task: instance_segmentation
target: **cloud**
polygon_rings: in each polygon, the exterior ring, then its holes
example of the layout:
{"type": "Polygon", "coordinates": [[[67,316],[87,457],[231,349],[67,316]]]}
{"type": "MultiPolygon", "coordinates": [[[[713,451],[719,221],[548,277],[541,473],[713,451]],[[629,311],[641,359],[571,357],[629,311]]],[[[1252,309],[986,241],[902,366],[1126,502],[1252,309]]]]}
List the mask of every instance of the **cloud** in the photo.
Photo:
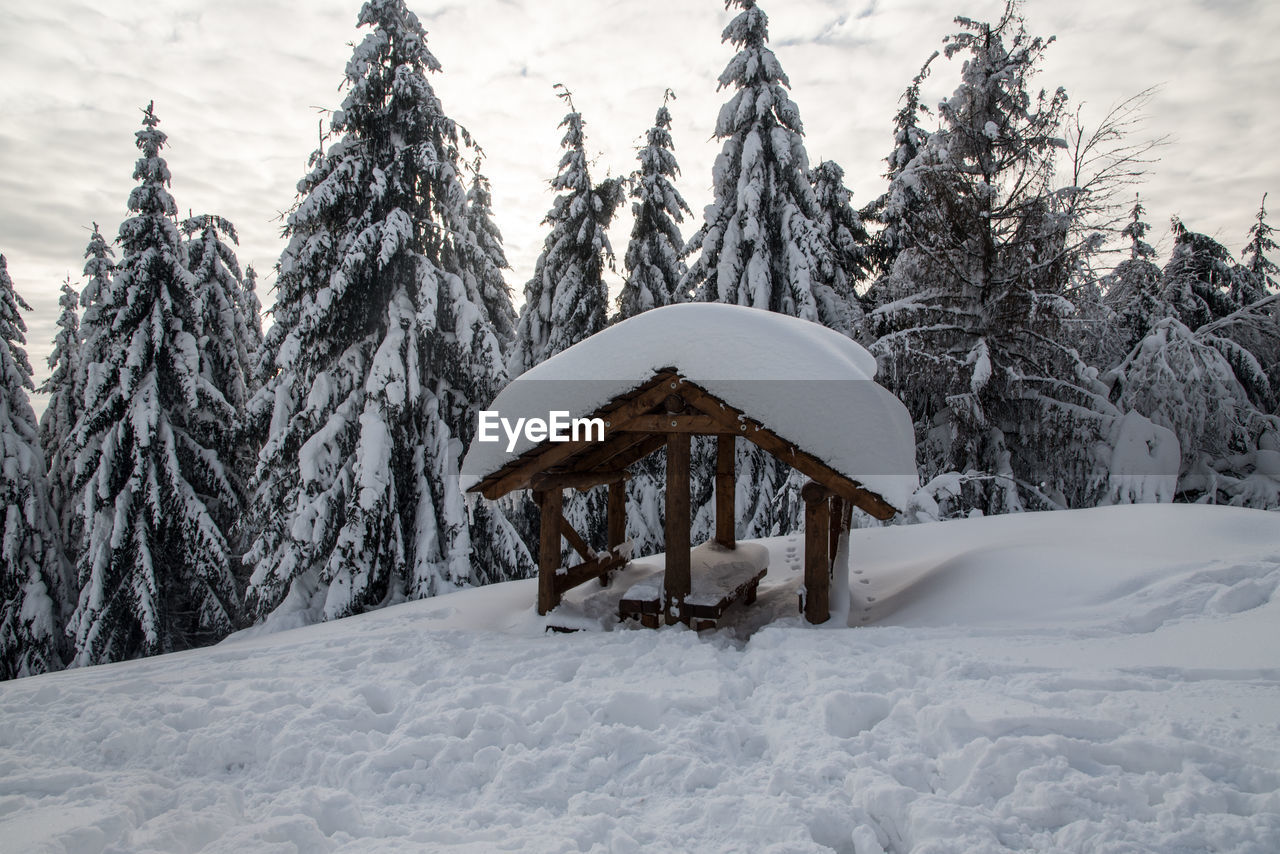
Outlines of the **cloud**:
{"type": "MultiPolygon", "coordinates": [[[[79,273],[90,221],[115,233],[130,189],[140,108],[153,98],[171,144],[166,153],[180,210],[220,213],[237,224],[240,260],[268,275],[281,249],[279,212],[289,209],[325,113],[340,104],[343,72],[356,31],[357,0],[313,0],[302,6],[277,0],[153,0],[144,16],[127,0],[65,0],[57,4],[12,4],[0,29],[0,108],[7,119],[0,131],[0,244],[15,280],[36,309],[29,318],[32,362],[41,366],[51,338],[59,283],[66,272],[79,273]]],[[[710,200],[710,169],[720,145],[710,139],[717,111],[729,94],[716,91],[716,79],[733,52],[719,38],[732,13],[716,0],[599,0],[470,0],[464,3],[409,0],[429,31],[429,44],[445,67],[432,81],[450,115],[471,130],[486,151],[496,213],[514,269],[508,279],[519,295],[541,246],[565,108],[550,88],[557,82],[568,84],[585,119],[596,177],[633,170],[635,150],[668,86],[679,95],[672,108],[681,190],[696,212],[710,200]]],[[[1280,193],[1280,159],[1271,153],[1280,125],[1274,81],[1280,78],[1280,4],[1272,2],[1030,2],[1023,7],[1031,32],[1059,35],[1047,52],[1042,84],[1063,87],[1090,115],[1152,84],[1165,84],[1151,108],[1150,133],[1177,136],[1143,191],[1153,224],[1175,212],[1238,250],[1263,190],[1280,193]]],[[[858,202],[879,194],[898,98],[925,58],[953,31],[956,12],[994,21],[1003,7],[1001,0],[787,0],[761,0],[771,16],[771,36],[805,123],[810,155],[840,161],[858,202]]],[[[928,85],[927,98],[945,97],[957,84],[959,62],[938,62],[928,85]]],[[[620,256],[630,227],[625,217],[611,234],[620,256]]]]}

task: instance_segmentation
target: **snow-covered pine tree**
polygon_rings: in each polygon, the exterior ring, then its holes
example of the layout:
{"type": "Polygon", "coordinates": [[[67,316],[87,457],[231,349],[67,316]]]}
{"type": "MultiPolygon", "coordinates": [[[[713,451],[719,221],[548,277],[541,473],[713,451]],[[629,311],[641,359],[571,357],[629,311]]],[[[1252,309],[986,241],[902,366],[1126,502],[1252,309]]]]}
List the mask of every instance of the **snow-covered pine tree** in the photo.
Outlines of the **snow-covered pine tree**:
{"type": "Polygon", "coordinates": [[[589,173],[582,115],[576,111],[569,90],[557,83],[558,95],[570,109],[559,126],[567,129],[561,143],[564,150],[556,177],[549,183],[558,194],[542,224],[551,226],[531,279],[525,286],[525,304],[520,313],[516,342],[508,366],[512,379],[539,363],[603,329],[607,325],[608,295],[603,275],[606,264],[612,268],[613,254],[606,231],[624,197],[623,181],[611,178],[593,186],[589,173]]]}
{"type": "Polygon", "coordinates": [[[907,295],[877,309],[877,326],[884,331],[873,348],[882,365],[881,378],[907,405],[917,426],[918,456],[926,481],[948,470],[968,475],[962,504],[987,512],[1091,503],[1100,484],[1094,445],[1108,434],[1103,419],[1115,415],[1079,354],[1063,344],[1063,321],[1076,310],[1065,294],[1080,258],[1096,241],[1072,242],[1070,220],[1063,212],[1076,188],[1053,190],[1051,180],[1066,93],[1031,95],[1030,83],[1049,40],[1028,35],[1015,3],[1009,2],[997,26],[958,17],[961,32],[947,39],[946,56],[965,55],[961,84],[939,107],[941,125],[894,181],[911,189],[920,200],[904,219],[906,241],[889,274],[888,292],[907,295]]]}
{"type": "Polygon", "coordinates": [[[478,155],[471,166],[472,177],[466,198],[466,221],[474,242],[475,249],[468,258],[467,273],[474,279],[474,285],[468,286],[478,292],[505,358],[512,348],[515,339],[518,316],[513,304],[511,288],[506,284],[503,271],[511,269],[505,254],[502,235],[493,219],[491,186],[488,178],[480,171],[481,161],[478,155]]]}
{"type": "Polygon", "coordinates": [[[619,295],[617,320],[624,320],[650,309],[684,301],[687,296],[679,290],[686,268],[680,257],[684,244],[679,225],[692,212],[672,181],[680,172],[674,155],[671,133],[672,119],[667,105],[676,96],[667,88],[662,104],[646,137],[646,144],[638,150],[639,167],[631,178],[633,225],[624,261],[626,273],[625,283],[619,295]]]}
{"type": "MultiPolygon", "coordinates": [[[[929,113],[929,108],[920,102],[920,88],[939,52],[935,51],[922,66],[900,99],[902,105],[894,119],[893,149],[885,159],[887,166],[885,176],[890,182],[890,189],[863,208],[860,214],[864,221],[878,223],[882,226],[872,239],[868,251],[874,269],[881,277],[890,271],[906,239],[905,226],[909,213],[918,202],[913,186],[895,179],[915,158],[928,139],[928,132],[920,126],[920,117],[929,113]]],[[[866,311],[905,295],[880,293],[879,278],[868,291],[864,304],[866,311]]]]}
{"type": "MultiPolygon", "coordinates": [[[[643,145],[637,150],[638,168],[631,177],[633,225],[624,261],[627,276],[618,298],[618,311],[614,321],[625,320],[650,309],[688,300],[680,286],[687,270],[681,258],[684,242],[679,226],[692,212],[672,181],[679,173],[671,133],[672,120],[668,105],[676,95],[668,88],[643,145]]],[[[665,475],[665,452],[659,451],[634,466],[633,477],[627,484],[627,535],[638,555],[661,551],[665,538],[665,504],[661,499],[665,475]]]]}
{"type": "Polygon", "coordinates": [[[475,582],[528,574],[531,561],[522,544],[502,539],[491,516],[469,520],[457,476],[465,441],[501,367],[500,348],[483,306],[473,301],[463,277],[468,235],[459,148],[466,135],[445,113],[426,76],[440,69],[420,22],[401,0],[369,0],[361,10],[357,24],[370,28],[347,64],[343,108],[333,114],[327,151],[316,151],[285,229],[289,242],[280,259],[274,325],[266,336],[263,362],[271,376],[249,408],[266,436],[255,479],[260,532],[248,557],[254,567],[248,599],[259,617],[288,601],[306,619],[332,619],[408,598],[429,596],[475,582]],[[487,565],[472,568],[473,539],[487,538],[487,565]]]}
{"type": "Polygon", "coordinates": [[[1135,410],[1178,435],[1183,460],[1177,489],[1181,500],[1229,503],[1268,509],[1280,508],[1280,471],[1275,467],[1276,451],[1280,450],[1280,418],[1260,411],[1240,379],[1239,348],[1210,324],[1193,331],[1172,316],[1158,321],[1147,335],[1105,379],[1111,387],[1111,397],[1124,411],[1135,410]]]}
{"type": "Polygon", "coordinates": [[[1161,273],[1160,296],[1173,307],[1180,321],[1193,331],[1205,324],[1226,317],[1241,307],[1239,281],[1242,272],[1226,247],[1209,236],[1191,231],[1178,217],[1173,217],[1171,223],[1175,244],[1169,261],[1161,273]]]}
{"type": "Polygon", "coordinates": [[[824,288],[818,293],[832,302],[822,313],[835,317],[842,311],[847,314],[850,335],[861,340],[863,332],[863,307],[856,292],[857,285],[866,279],[872,267],[869,249],[870,238],[860,216],[851,206],[851,191],[845,186],[843,169],[833,161],[827,160],[820,163],[813,171],[813,186],[820,213],[819,225],[832,253],[833,273],[829,288],[824,288]]]}
{"type": "MultiPolygon", "coordinates": [[[[768,43],[768,17],[754,0],[726,0],[726,8],[741,9],[721,35],[738,50],[718,79],[719,89],[733,89],[733,94],[720,109],[714,135],[724,143],[713,167],[713,203],[704,209],[703,223],[684,248],[687,255],[695,256],[680,288],[696,300],[754,306],[818,322],[849,335],[849,317],[831,291],[834,268],[830,246],[822,231],[820,209],[810,181],[810,169],[799,111],[788,95],[790,82],[768,43]]],[[[788,468],[755,447],[740,442],[737,454],[739,535],[746,538],[764,536],[786,529],[790,522],[779,523],[774,499],[787,483],[788,468]]],[[[695,451],[693,494],[695,537],[709,537],[712,515],[711,445],[701,441],[695,451]]]]}
{"type": "Polygon", "coordinates": [[[1104,303],[1113,312],[1120,336],[1122,349],[1127,352],[1146,336],[1159,320],[1171,315],[1174,309],[1160,298],[1160,269],[1153,261],[1156,255],[1154,248],[1144,239],[1150,228],[1142,218],[1146,210],[1136,196],[1129,220],[1121,234],[1131,240],[1130,257],[1116,266],[1104,280],[1104,303]]]}
{"type": "Polygon", "coordinates": [[[260,386],[259,362],[264,338],[262,326],[263,309],[257,291],[257,273],[252,264],[246,264],[237,301],[240,317],[239,323],[245,329],[247,336],[246,347],[250,355],[245,377],[250,399],[260,386]]]}
{"type": "Polygon", "coordinates": [[[78,383],[83,390],[85,368],[100,356],[100,343],[105,340],[102,336],[109,326],[103,327],[103,305],[110,300],[112,280],[116,267],[114,253],[95,222],[84,256],[86,261],[83,273],[88,280],[80,293],[80,304],[83,311],[80,320],[82,347],[80,363],[81,373],[78,383]]]}
{"type": "Polygon", "coordinates": [[[719,77],[719,88],[736,90],[720,111],[714,135],[725,142],[713,168],[714,202],[704,210],[704,223],[689,242],[685,254],[697,254],[681,287],[699,300],[754,306],[815,321],[848,334],[848,315],[826,311],[832,303],[821,294],[830,284],[833,268],[830,250],[820,228],[821,213],[809,179],[809,164],[799,112],[786,91],[791,84],[768,45],[768,18],[754,0],[726,0],[726,8],[738,7],[742,10],[723,31],[722,38],[739,49],[719,77]]]}
{"type": "MultiPolygon", "coordinates": [[[[188,268],[194,281],[195,309],[198,326],[193,332],[198,336],[201,375],[237,414],[243,413],[248,399],[249,382],[247,378],[253,369],[251,321],[243,311],[243,295],[245,291],[239,266],[232,244],[239,244],[233,224],[219,216],[202,215],[189,218],[182,223],[182,230],[188,236],[184,246],[188,268]]],[[[238,431],[235,424],[205,423],[202,427],[206,444],[217,448],[221,459],[237,457],[238,431]]]]}
{"type": "Polygon", "coordinates": [[[61,287],[60,309],[53,349],[48,358],[51,374],[40,387],[39,392],[49,395],[48,402],[39,424],[40,443],[48,468],[49,499],[52,510],[59,523],[58,531],[65,555],[73,556],[79,545],[80,528],[73,495],[73,472],[69,457],[71,436],[82,410],[82,344],[79,317],[80,294],[68,277],[61,287]]]}
{"type": "Polygon", "coordinates": [[[1241,256],[1243,265],[1250,273],[1252,280],[1252,288],[1256,294],[1255,299],[1280,291],[1280,267],[1268,257],[1268,253],[1274,253],[1279,248],[1274,239],[1275,229],[1267,223],[1265,205],[1267,194],[1264,193],[1255,221],[1249,232],[1249,240],[1241,256]]]}
{"type": "Polygon", "coordinates": [[[27,394],[34,389],[30,363],[24,347],[26,327],[20,311],[32,309],[15,291],[4,256],[0,254],[0,506],[4,509],[3,535],[0,539],[0,680],[62,669],[67,648],[63,631],[69,579],[58,544],[58,530],[49,499],[45,465],[37,423],[27,394]]]}
{"type": "Polygon", "coordinates": [[[238,499],[216,448],[204,444],[199,424],[210,418],[232,423],[236,412],[201,372],[196,283],[186,268],[173,199],[167,188],[171,175],[161,152],[167,139],[150,104],[136,139],[141,153],[133,175],[139,182],[129,196],[129,209],[136,214],[120,225],[121,260],[106,294],[97,293],[85,316],[94,311],[89,338],[83,413],[74,432],[76,488],[81,496],[85,547],[78,559],[79,601],[67,630],[75,637],[77,664],[85,665],[171,651],[214,642],[235,627],[238,599],[230,571],[225,531],[239,510],[238,499]]]}

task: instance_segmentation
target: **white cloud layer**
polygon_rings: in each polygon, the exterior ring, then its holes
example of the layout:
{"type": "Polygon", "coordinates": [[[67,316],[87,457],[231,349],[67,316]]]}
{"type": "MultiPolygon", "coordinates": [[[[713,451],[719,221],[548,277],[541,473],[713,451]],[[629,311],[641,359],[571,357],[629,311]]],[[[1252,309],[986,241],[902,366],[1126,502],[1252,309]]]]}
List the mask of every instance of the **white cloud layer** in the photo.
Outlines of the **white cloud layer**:
{"type": "MultiPolygon", "coordinates": [[[[91,221],[114,236],[130,189],[140,108],[152,99],[171,143],[166,153],[180,210],[218,213],[234,221],[241,236],[240,258],[268,276],[281,248],[279,214],[290,207],[325,110],[335,108],[359,7],[357,0],[311,0],[303,5],[272,0],[153,0],[145,5],[121,0],[54,0],[48,3],[5,4],[0,21],[0,246],[19,291],[31,302],[29,351],[40,372],[53,335],[59,281],[69,274],[78,282],[91,221]]],[[[507,279],[519,295],[539,251],[565,109],[552,92],[554,82],[569,85],[585,121],[597,176],[631,171],[635,151],[668,86],[679,96],[672,108],[682,191],[697,214],[710,199],[710,167],[719,146],[709,138],[723,94],[715,81],[732,52],[719,36],[730,15],[717,0],[410,0],[445,71],[432,80],[449,114],[470,129],[487,153],[497,215],[514,269],[507,279]]],[[[1163,86],[1150,108],[1149,133],[1175,137],[1142,190],[1158,235],[1172,213],[1238,251],[1263,191],[1280,192],[1280,101],[1274,82],[1280,79],[1280,3],[1261,0],[1139,2],[1030,0],[1024,9],[1031,32],[1059,37],[1047,54],[1041,85],[1064,88],[1093,115],[1148,86],[1163,86]]],[[[773,42],[805,122],[810,156],[840,161],[859,204],[878,194],[897,99],[924,59],[953,31],[956,13],[994,21],[1004,4],[996,0],[765,0],[773,42]]],[[[960,69],[938,62],[926,93],[934,100],[953,89],[960,69]]],[[[612,232],[618,254],[624,252],[629,216],[612,232]]]]}

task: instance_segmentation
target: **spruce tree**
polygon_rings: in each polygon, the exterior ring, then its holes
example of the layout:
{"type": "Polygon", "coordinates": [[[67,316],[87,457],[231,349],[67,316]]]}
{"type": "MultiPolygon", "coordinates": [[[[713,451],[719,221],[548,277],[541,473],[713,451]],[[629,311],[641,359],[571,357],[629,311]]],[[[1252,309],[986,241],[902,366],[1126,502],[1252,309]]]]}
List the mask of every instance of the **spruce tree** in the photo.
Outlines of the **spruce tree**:
{"type": "Polygon", "coordinates": [[[459,148],[467,134],[446,116],[426,74],[440,70],[418,18],[399,0],[369,0],[362,9],[357,24],[370,28],[347,65],[343,107],[333,115],[325,149],[315,153],[286,227],[289,242],[279,261],[274,325],[266,336],[263,362],[270,377],[249,408],[266,438],[255,478],[260,532],[248,557],[254,566],[248,597],[260,617],[288,598],[309,619],[333,619],[408,598],[430,596],[476,582],[528,573],[529,555],[518,542],[490,552],[485,567],[472,566],[473,543],[500,525],[488,514],[468,515],[458,484],[458,465],[479,407],[502,369],[498,339],[465,281],[466,260],[480,250],[470,244],[459,148]]]}
{"type": "Polygon", "coordinates": [[[1175,242],[1170,259],[1162,271],[1160,287],[1162,299],[1172,305],[1179,320],[1193,331],[1205,324],[1224,318],[1242,307],[1240,283],[1242,272],[1225,246],[1209,236],[1191,231],[1177,216],[1170,220],[1175,242]]]}
{"type": "Polygon", "coordinates": [[[0,540],[0,680],[62,669],[66,647],[63,630],[69,581],[58,545],[57,523],[51,511],[45,467],[36,420],[27,394],[33,390],[32,370],[24,348],[26,327],[20,311],[31,311],[30,306],[15,292],[4,255],[0,255],[0,507],[4,507],[3,536],[0,540]]]}
{"type": "Polygon", "coordinates": [[[1267,194],[1264,193],[1255,221],[1249,232],[1249,240],[1241,255],[1243,266],[1250,272],[1252,293],[1255,299],[1280,291],[1280,282],[1276,279],[1280,274],[1280,266],[1267,257],[1267,253],[1276,251],[1278,247],[1273,237],[1275,230],[1266,221],[1265,203],[1267,194]]]}
{"type": "MultiPolygon", "coordinates": [[[[889,190],[865,207],[861,213],[864,220],[883,225],[871,241],[868,254],[876,273],[884,274],[889,271],[907,240],[906,225],[920,200],[912,185],[895,180],[918,155],[930,135],[920,125],[920,117],[930,112],[920,101],[920,88],[939,52],[934,51],[899,99],[902,105],[894,119],[893,149],[885,160],[887,167],[885,175],[890,183],[889,190]]],[[[877,281],[870,290],[864,302],[865,308],[869,310],[904,295],[879,293],[877,281]]]]}
{"type": "Polygon", "coordinates": [[[684,244],[679,225],[691,211],[672,181],[680,173],[673,151],[671,132],[672,119],[667,104],[676,96],[668,89],[646,137],[646,145],[638,150],[639,169],[633,174],[631,184],[633,227],[624,260],[626,279],[618,300],[617,320],[623,320],[650,309],[684,301],[686,296],[680,286],[686,270],[680,256],[684,244]]]}
{"type": "Polygon", "coordinates": [[[1160,269],[1153,261],[1156,255],[1154,248],[1144,239],[1150,228],[1142,219],[1145,209],[1137,197],[1129,219],[1121,235],[1130,239],[1130,257],[1116,266],[1112,273],[1104,279],[1104,303],[1114,314],[1120,337],[1122,349],[1127,352],[1148,334],[1157,322],[1172,313],[1172,308],[1160,296],[1160,269]]]}
{"type": "Polygon", "coordinates": [[[106,293],[97,292],[85,317],[93,310],[83,412],[74,432],[76,487],[82,497],[86,547],[78,558],[79,602],[68,627],[76,642],[76,663],[85,665],[171,651],[214,642],[235,627],[237,602],[224,532],[239,509],[237,497],[216,447],[205,444],[203,425],[208,419],[235,420],[234,410],[201,372],[197,286],[185,265],[167,164],[160,154],[167,139],[150,104],[136,138],[141,155],[133,174],[138,183],[128,199],[133,215],[120,226],[121,261],[106,293]]]}
{"type": "Polygon", "coordinates": [[[603,276],[606,265],[612,268],[613,254],[606,231],[624,195],[622,181],[610,178],[594,186],[589,173],[582,115],[575,110],[570,91],[557,83],[558,95],[570,109],[559,126],[566,129],[561,145],[565,149],[551,186],[558,194],[542,224],[550,227],[532,277],[525,286],[525,304],[520,314],[516,341],[509,364],[509,374],[513,379],[535,365],[602,330],[607,324],[608,294],[603,276]]]}
{"type": "Polygon", "coordinates": [[[248,337],[246,347],[251,355],[245,378],[248,385],[248,397],[252,398],[261,386],[262,380],[260,365],[264,336],[262,328],[262,306],[257,291],[257,273],[252,264],[248,264],[245,268],[238,299],[238,306],[242,324],[248,337]]]}
{"type": "Polygon", "coordinates": [[[511,269],[505,254],[502,234],[493,220],[491,187],[488,178],[480,171],[481,161],[477,156],[471,166],[472,178],[466,197],[466,221],[474,242],[474,250],[468,260],[467,271],[474,281],[473,288],[479,293],[489,321],[505,356],[510,352],[515,340],[518,315],[513,305],[511,288],[506,284],[503,271],[511,269]]]}
{"type": "Polygon", "coordinates": [[[871,269],[870,238],[860,216],[851,205],[851,191],[845,186],[843,169],[833,161],[823,161],[813,170],[813,186],[820,213],[819,226],[830,248],[832,259],[832,276],[829,288],[824,288],[819,292],[829,303],[822,313],[833,317],[844,311],[848,317],[846,324],[853,337],[860,338],[863,331],[863,308],[855,287],[866,279],[871,269]]]}
{"type": "Polygon", "coordinates": [[[739,50],[719,77],[719,88],[736,90],[720,111],[714,135],[724,143],[713,170],[714,203],[706,208],[704,222],[685,249],[696,256],[681,289],[695,291],[697,300],[753,306],[815,321],[848,334],[848,315],[828,312],[831,302],[823,297],[823,288],[829,288],[833,270],[830,250],[820,228],[821,213],[809,180],[809,164],[799,112],[787,93],[790,83],[772,50],[768,48],[768,18],[753,0],[726,0],[726,8],[738,7],[742,10],[723,31],[722,38],[739,50]]]}
{"type": "MultiPolygon", "coordinates": [[[[116,268],[114,253],[95,222],[84,256],[86,261],[83,271],[87,281],[80,295],[81,314],[80,327],[82,344],[81,375],[89,363],[98,359],[105,329],[104,324],[103,305],[110,299],[113,276],[116,268]]],[[[78,382],[83,389],[84,379],[82,375],[78,382]]]]}
{"type": "Polygon", "coordinates": [[[1049,40],[1028,35],[1013,1],[995,26],[958,17],[960,32],[946,40],[946,56],[964,55],[960,87],[938,107],[942,124],[898,175],[890,198],[914,195],[903,222],[905,242],[880,288],[903,296],[877,309],[877,324],[882,333],[873,348],[882,366],[881,379],[907,403],[917,427],[918,454],[926,480],[949,470],[967,476],[963,505],[985,512],[1089,504],[1100,484],[1095,449],[1114,413],[1078,352],[1065,345],[1065,322],[1076,310],[1067,295],[1081,258],[1097,241],[1072,242],[1068,205],[1074,188],[1052,189],[1053,155],[1064,144],[1059,135],[1066,93],[1032,95],[1031,82],[1049,40]]]}
{"type": "Polygon", "coordinates": [[[49,395],[47,406],[40,420],[39,431],[41,446],[48,468],[50,505],[59,524],[58,530],[65,553],[72,556],[78,547],[80,528],[75,521],[78,517],[73,496],[73,472],[69,456],[71,435],[82,411],[82,347],[79,312],[80,294],[68,278],[62,285],[59,303],[61,307],[53,349],[48,358],[51,374],[39,388],[40,392],[49,395]]]}

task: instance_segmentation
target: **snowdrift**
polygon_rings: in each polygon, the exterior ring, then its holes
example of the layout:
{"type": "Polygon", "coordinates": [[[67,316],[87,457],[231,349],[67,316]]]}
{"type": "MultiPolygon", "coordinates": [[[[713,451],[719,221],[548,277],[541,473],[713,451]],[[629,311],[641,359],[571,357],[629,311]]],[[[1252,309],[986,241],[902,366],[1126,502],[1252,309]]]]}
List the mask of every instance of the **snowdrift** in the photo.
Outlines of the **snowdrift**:
{"type": "Polygon", "coordinates": [[[1280,514],[1211,507],[1137,506],[854,531],[846,619],[861,628],[807,627],[794,616],[799,539],[770,540],[772,606],[762,587],[760,609],[778,620],[698,635],[682,628],[542,634],[529,581],[497,585],[274,635],[242,634],[214,648],[0,684],[0,850],[40,852],[159,851],[621,851],[666,850],[795,852],[1224,851],[1269,854],[1280,847],[1280,514]]]}

